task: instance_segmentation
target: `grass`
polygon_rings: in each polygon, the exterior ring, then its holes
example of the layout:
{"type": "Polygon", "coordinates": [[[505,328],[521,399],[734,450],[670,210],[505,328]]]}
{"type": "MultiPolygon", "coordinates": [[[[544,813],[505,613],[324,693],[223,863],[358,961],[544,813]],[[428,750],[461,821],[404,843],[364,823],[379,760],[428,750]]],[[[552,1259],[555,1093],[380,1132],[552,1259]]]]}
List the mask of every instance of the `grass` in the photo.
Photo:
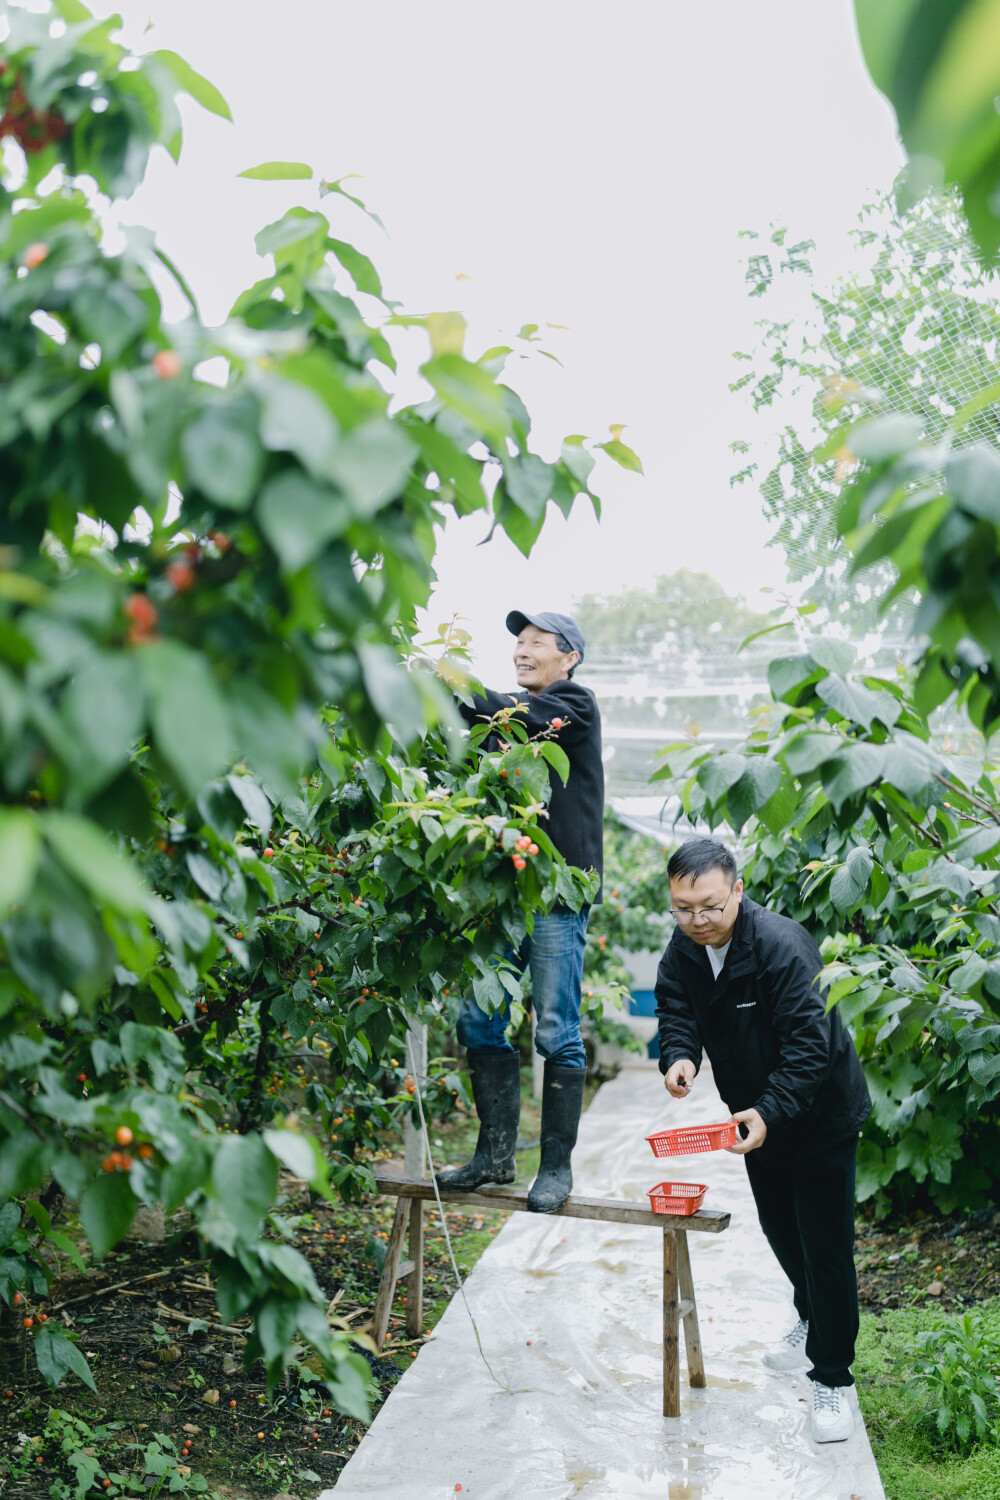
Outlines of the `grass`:
{"type": "MultiPolygon", "coordinates": [[[[900,1387],[907,1376],[906,1351],[915,1334],[931,1326],[938,1315],[934,1310],[910,1309],[862,1316],[854,1370],[860,1405],[888,1500],[1000,1500],[1000,1445],[980,1444],[965,1457],[945,1448],[933,1428],[928,1427],[900,1387]]],[[[1000,1299],[991,1299],[974,1309],[994,1327],[1000,1329],[1000,1299]]]]}

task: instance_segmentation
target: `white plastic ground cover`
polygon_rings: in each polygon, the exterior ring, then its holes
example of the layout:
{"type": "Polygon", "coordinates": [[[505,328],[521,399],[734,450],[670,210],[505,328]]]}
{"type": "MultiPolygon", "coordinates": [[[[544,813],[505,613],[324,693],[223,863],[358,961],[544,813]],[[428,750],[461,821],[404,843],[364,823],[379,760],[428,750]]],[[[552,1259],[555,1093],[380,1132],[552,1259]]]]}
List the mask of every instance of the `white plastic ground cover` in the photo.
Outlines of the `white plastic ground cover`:
{"type": "Polygon", "coordinates": [[[576,1192],[646,1202],[645,1190],[666,1178],[710,1184],[704,1207],[730,1210],[733,1224],[723,1235],[691,1234],[689,1240],[709,1388],[691,1391],[682,1361],[680,1418],[662,1417],[662,1235],[652,1228],[514,1213],[467,1279],[466,1291],[488,1358],[512,1394],[498,1388],[482,1363],[464,1305],[454,1298],[430,1342],[399,1381],[338,1481],[320,1500],[383,1497],[390,1500],[560,1500],[632,1500],[885,1500],[862,1420],[848,1443],[817,1446],[808,1437],[810,1385],[804,1375],[782,1376],[764,1371],[759,1356],[794,1320],[789,1288],[758,1227],[742,1160],[724,1151],[656,1159],[643,1137],[657,1129],[727,1118],[707,1069],[702,1071],[689,1100],[670,1101],[654,1063],[641,1063],[602,1087],[583,1119],[574,1162],[576,1192]]]}

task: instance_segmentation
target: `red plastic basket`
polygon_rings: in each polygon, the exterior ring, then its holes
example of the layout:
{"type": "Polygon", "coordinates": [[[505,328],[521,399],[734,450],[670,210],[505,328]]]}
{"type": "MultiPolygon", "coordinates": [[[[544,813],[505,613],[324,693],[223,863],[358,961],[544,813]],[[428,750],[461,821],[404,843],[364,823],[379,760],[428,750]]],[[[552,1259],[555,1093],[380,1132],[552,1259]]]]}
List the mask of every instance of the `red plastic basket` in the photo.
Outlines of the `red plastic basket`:
{"type": "Polygon", "coordinates": [[[724,1149],[736,1143],[737,1127],[733,1120],[718,1124],[702,1125],[664,1130],[646,1137],[656,1157],[724,1149]]]}
{"type": "Polygon", "coordinates": [[[653,1213],[690,1216],[696,1212],[701,1205],[707,1189],[706,1185],[672,1182],[664,1182],[647,1191],[653,1213]]]}

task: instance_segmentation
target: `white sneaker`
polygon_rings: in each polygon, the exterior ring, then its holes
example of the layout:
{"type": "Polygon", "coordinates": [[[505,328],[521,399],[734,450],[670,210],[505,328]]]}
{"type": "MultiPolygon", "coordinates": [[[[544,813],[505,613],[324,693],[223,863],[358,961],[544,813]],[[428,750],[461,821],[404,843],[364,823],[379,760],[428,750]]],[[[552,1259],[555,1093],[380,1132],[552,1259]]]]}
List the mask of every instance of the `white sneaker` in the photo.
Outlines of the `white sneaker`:
{"type": "Polygon", "coordinates": [[[813,1399],[811,1419],[811,1434],[813,1441],[820,1443],[845,1441],[852,1435],[854,1428],[854,1417],[849,1398],[847,1387],[829,1387],[813,1380],[813,1399]]]}
{"type": "Polygon", "coordinates": [[[808,1322],[799,1319],[791,1330],[764,1354],[762,1361],[767,1368],[778,1371],[789,1372],[807,1368],[808,1362],[805,1353],[805,1345],[808,1332],[808,1322]]]}

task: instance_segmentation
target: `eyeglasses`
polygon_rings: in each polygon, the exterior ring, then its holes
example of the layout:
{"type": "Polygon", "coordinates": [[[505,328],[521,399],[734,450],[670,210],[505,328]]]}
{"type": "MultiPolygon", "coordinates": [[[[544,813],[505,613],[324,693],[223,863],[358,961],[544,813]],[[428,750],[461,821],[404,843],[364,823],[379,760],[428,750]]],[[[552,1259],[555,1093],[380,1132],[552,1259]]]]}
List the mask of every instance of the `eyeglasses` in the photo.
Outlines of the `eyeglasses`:
{"type": "Polygon", "coordinates": [[[721,920],[734,890],[735,882],[724,905],[697,909],[680,910],[673,908],[668,909],[670,914],[683,925],[688,925],[701,916],[707,918],[710,924],[716,924],[721,920]]]}

